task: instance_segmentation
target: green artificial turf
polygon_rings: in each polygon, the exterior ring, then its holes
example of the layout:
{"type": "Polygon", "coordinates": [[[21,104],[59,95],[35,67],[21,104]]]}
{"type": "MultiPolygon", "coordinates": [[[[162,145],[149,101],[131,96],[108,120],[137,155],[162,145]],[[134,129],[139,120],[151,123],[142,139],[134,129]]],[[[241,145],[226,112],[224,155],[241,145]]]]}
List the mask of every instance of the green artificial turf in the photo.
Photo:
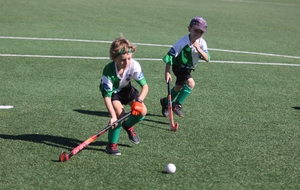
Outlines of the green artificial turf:
{"type": "MultiPolygon", "coordinates": [[[[299,151],[300,139],[300,103],[299,99],[300,89],[300,51],[299,2],[295,0],[283,1],[241,1],[227,0],[159,1],[155,0],[145,1],[130,0],[126,1],[65,0],[63,1],[5,0],[0,2],[0,105],[13,105],[13,109],[0,109],[0,189],[299,189],[300,167],[299,151]],[[57,160],[62,150],[69,152],[85,140],[105,128],[110,118],[99,90],[99,86],[103,67],[111,61],[107,59],[87,59],[94,57],[108,57],[110,43],[57,40],[48,38],[102,41],[112,41],[122,34],[132,42],[136,43],[170,45],[165,47],[140,44],[134,58],[161,59],[175,42],[188,33],[187,27],[191,19],[196,16],[203,16],[208,22],[208,32],[204,36],[210,49],[211,63],[200,62],[192,73],[196,86],[183,104],[184,119],[174,115],[174,121],[179,123],[179,129],[175,132],[170,131],[168,118],[162,117],[159,99],[167,95],[167,86],[164,80],[164,72],[165,64],[159,60],[139,60],[149,86],[149,92],[144,102],[149,110],[146,119],[134,126],[141,142],[137,145],[130,142],[125,131],[121,130],[118,149],[123,154],[119,157],[106,154],[107,132],[63,164],[57,160]],[[174,163],[178,169],[175,174],[167,174],[164,169],[168,163],[174,163]],[[231,52],[225,52],[221,50],[230,50],[278,55],[285,55],[290,57],[231,52]],[[45,56],[73,56],[72,58],[50,57],[33,57],[34,55],[45,56]],[[297,66],[266,64],[266,63],[293,64],[297,66]],[[28,55],[28,57],[10,56],[3,54],[28,55]],[[27,39],[6,38],[8,37],[26,37],[27,39]],[[236,63],[238,62],[252,62],[257,64],[236,63]],[[27,38],[45,38],[44,40],[27,38]],[[224,63],[229,60],[235,63],[224,63]]],[[[126,107],[126,112],[130,111],[130,107],[126,107]]]]}

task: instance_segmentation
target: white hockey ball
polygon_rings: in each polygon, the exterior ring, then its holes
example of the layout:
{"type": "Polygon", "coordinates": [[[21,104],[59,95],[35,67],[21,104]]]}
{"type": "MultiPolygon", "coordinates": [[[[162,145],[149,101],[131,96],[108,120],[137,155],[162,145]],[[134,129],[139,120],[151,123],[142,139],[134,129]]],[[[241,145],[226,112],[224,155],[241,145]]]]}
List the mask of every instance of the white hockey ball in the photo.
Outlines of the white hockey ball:
{"type": "Polygon", "coordinates": [[[166,167],[166,171],[169,173],[175,173],[176,171],[176,167],[173,163],[169,163],[166,167]]]}

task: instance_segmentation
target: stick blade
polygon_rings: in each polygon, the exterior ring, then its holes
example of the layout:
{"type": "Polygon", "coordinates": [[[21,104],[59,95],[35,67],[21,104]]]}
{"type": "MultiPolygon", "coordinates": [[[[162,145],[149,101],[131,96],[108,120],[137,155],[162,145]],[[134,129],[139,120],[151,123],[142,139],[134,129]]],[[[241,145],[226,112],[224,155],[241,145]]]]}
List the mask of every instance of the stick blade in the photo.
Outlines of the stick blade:
{"type": "Polygon", "coordinates": [[[176,131],[178,128],[178,123],[174,123],[176,124],[173,126],[172,125],[171,131],[176,131]]]}
{"type": "Polygon", "coordinates": [[[59,161],[64,162],[65,160],[65,156],[66,152],[64,151],[62,151],[61,155],[60,153],[59,161]]]}

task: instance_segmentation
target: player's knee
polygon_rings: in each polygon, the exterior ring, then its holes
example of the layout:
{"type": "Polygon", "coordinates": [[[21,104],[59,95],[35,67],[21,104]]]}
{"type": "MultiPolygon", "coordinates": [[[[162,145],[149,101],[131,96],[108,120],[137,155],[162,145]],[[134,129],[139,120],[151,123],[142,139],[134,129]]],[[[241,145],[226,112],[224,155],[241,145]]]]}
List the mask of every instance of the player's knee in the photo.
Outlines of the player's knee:
{"type": "Polygon", "coordinates": [[[146,116],[147,112],[147,106],[146,108],[145,104],[143,104],[143,109],[141,113],[139,114],[138,115],[139,118],[141,118],[145,116],[146,116]]]}
{"type": "Polygon", "coordinates": [[[142,116],[142,117],[146,116],[147,112],[147,108],[143,103],[143,111],[141,112],[142,116]]]}
{"type": "Polygon", "coordinates": [[[189,88],[192,89],[195,87],[195,80],[194,82],[193,78],[191,78],[187,80],[186,85],[188,85],[189,88]]]}
{"type": "Polygon", "coordinates": [[[124,109],[115,109],[115,112],[118,119],[122,117],[123,117],[125,112],[124,113],[124,109]]]}
{"type": "Polygon", "coordinates": [[[183,86],[179,85],[175,85],[174,90],[176,92],[180,92],[180,90],[181,90],[183,86]]]}

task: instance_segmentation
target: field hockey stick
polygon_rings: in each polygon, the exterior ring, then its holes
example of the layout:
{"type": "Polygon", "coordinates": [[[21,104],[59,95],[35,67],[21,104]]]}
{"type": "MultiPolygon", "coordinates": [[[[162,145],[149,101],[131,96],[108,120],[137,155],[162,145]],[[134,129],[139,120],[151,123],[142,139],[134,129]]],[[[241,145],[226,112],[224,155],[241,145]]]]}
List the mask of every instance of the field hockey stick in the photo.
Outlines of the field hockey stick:
{"type": "Polygon", "coordinates": [[[175,123],[175,126],[174,123],[173,119],[172,106],[171,94],[170,79],[168,82],[168,101],[169,115],[171,130],[172,131],[176,131],[178,128],[178,123],[175,123]]]}
{"type": "Polygon", "coordinates": [[[109,125],[103,129],[103,130],[96,134],[91,137],[82,143],[70,152],[67,155],[63,150],[59,158],[59,161],[63,162],[68,160],[77,153],[79,152],[88,145],[92,142],[98,137],[110,129],[116,124],[122,121],[128,117],[133,113],[130,112],[128,113],[113,123],[114,124],[109,125]]]}

